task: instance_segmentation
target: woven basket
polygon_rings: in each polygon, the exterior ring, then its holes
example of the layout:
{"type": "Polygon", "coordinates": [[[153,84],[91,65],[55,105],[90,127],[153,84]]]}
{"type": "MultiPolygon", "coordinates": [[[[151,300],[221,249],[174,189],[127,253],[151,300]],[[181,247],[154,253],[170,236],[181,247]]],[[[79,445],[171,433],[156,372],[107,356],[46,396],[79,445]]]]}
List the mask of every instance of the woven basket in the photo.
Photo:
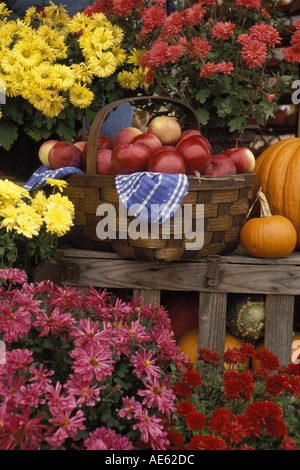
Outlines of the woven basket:
{"type": "Polygon", "coordinates": [[[73,246],[83,249],[106,251],[114,252],[124,258],[133,259],[145,259],[155,261],[171,261],[202,257],[214,254],[222,254],[231,252],[236,248],[239,241],[239,234],[249,208],[249,201],[252,197],[252,188],[255,183],[255,174],[249,173],[240,175],[212,176],[188,176],[189,188],[187,193],[181,202],[182,210],[184,205],[190,205],[192,210],[192,221],[191,230],[195,232],[197,221],[196,205],[204,204],[204,242],[201,249],[191,249],[191,234],[187,234],[183,225],[178,228],[178,223],[174,223],[174,217],[170,221],[168,236],[164,236],[160,226],[159,238],[151,238],[151,229],[149,225],[149,236],[135,239],[130,238],[126,229],[135,218],[127,214],[125,233],[124,237],[124,228],[119,227],[119,196],[115,186],[115,178],[111,176],[96,175],[96,168],[97,140],[101,126],[111,110],[123,103],[147,99],[164,101],[180,108],[188,119],[188,126],[192,129],[199,129],[199,124],[193,110],[180,101],[158,97],[135,97],[114,102],[102,108],[96,116],[92,124],[88,139],[87,167],[85,174],[73,174],[68,177],[68,186],[64,192],[75,205],[75,221],[69,239],[73,246]],[[109,204],[113,206],[116,214],[116,236],[112,239],[98,239],[96,228],[101,218],[95,215],[99,204],[109,204]]]}

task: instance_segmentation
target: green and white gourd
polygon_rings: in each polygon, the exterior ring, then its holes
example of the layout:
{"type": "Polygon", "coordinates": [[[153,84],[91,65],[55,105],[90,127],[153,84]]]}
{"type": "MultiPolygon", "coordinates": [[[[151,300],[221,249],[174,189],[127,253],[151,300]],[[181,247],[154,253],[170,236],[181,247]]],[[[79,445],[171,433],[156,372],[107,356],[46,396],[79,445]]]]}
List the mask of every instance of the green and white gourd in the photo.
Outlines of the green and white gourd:
{"type": "Polygon", "coordinates": [[[246,295],[242,296],[232,296],[228,301],[228,307],[226,321],[228,330],[235,336],[243,340],[256,340],[260,339],[264,336],[265,316],[265,298],[261,295],[246,295]]]}

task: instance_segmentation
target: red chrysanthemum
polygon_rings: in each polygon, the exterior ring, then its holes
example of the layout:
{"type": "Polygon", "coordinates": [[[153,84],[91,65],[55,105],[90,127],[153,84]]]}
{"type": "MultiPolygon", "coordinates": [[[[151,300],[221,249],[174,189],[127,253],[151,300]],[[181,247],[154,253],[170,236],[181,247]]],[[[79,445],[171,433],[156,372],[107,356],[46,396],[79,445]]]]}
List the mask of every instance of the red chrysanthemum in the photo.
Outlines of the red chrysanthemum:
{"type": "Polygon", "coordinates": [[[280,394],[282,393],[289,388],[289,377],[285,374],[274,374],[276,375],[271,375],[267,378],[265,386],[265,389],[268,394],[273,396],[276,397],[280,394]]]}
{"type": "Polygon", "coordinates": [[[264,42],[268,45],[273,48],[277,45],[275,44],[280,44],[281,40],[279,33],[274,27],[268,24],[264,23],[259,23],[261,24],[256,24],[249,28],[250,34],[252,38],[262,42],[264,42]]]}
{"type": "Polygon", "coordinates": [[[183,23],[187,26],[194,26],[200,23],[204,15],[205,11],[202,6],[198,3],[184,10],[181,14],[183,21],[183,23]]]}
{"type": "Polygon", "coordinates": [[[281,446],[282,450],[296,450],[296,445],[292,438],[290,437],[284,437],[282,441],[282,442],[281,446]]]}
{"type": "Polygon", "coordinates": [[[255,354],[255,359],[260,361],[260,365],[262,369],[265,369],[271,371],[277,370],[280,366],[280,363],[277,357],[271,351],[264,349],[265,350],[257,351],[255,354]]]}
{"type": "Polygon", "coordinates": [[[282,53],[284,57],[287,62],[296,63],[300,63],[300,51],[291,47],[287,48],[282,49],[282,53]]]}
{"type": "Polygon", "coordinates": [[[117,16],[122,17],[131,15],[136,5],[134,0],[113,0],[112,3],[112,10],[117,16]]]}
{"type": "Polygon", "coordinates": [[[211,49],[212,48],[209,44],[207,39],[206,38],[194,37],[189,43],[189,52],[191,56],[192,60],[194,60],[201,61],[207,54],[211,49]]]}
{"type": "Polygon", "coordinates": [[[187,382],[190,386],[201,386],[202,384],[202,378],[198,372],[193,369],[190,369],[183,373],[182,379],[187,382]]]}
{"type": "Polygon", "coordinates": [[[183,45],[178,44],[178,45],[169,46],[168,51],[169,61],[170,59],[172,63],[176,62],[185,52],[185,49],[183,45]]]}
{"type": "Polygon", "coordinates": [[[148,51],[147,58],[147,66],[155,68],[156,67],[158,67],[167,63],[170,57],[169,54],[169,47],[167,43],[162,41],[156,41],[153,45],[150,51],[148,51]]]}
{"type": "Polygon", "coordinates": [[[196,410],[196,407],[190,402],[186,401],[182,401],[182,402],[177,403],[176,407],[178,415],[184,416],[196,410]]]}
{"type": "Polygon", "coordinates": [[[192,430],[201,430],[204,426],[206,422],[206,417],[200,412],[193,411],[185,416],[187,427],[192,430]]]}
{"type": "Polygon", "coordinates": [[[184,23],[183,22],[183,18],[179,12],[176,11],[172,13],[165,19],[163,27],[163,33],[167,35],[169,38],[173,38],[177,36],[181,31],[184,23]]]}
{"type": "Polygon", "coordinates": [[[241,398],[245,401],[249,401],[254,391],[255,386],[252,374],[248,371],[242,372],[238,372],[234,370],[231,370],[224,373],[223,378],[223,384],[225,396],[226,400],[230,400],[238,398],[241,398]]]}
{"type": "Polygon", "coordinates": [[[249,69],[260,67],[266,62],[267,58],[267,48],[266,44],[254,39],[250,39],[244,43],[241,52],[243,60],[249,69]]]}
{"type": "Polygon", "coordinates": [[[244,7],[244,8],[256,10],[260,10],[262,6],[261,4],[261,0],[235,0],[236,7],[237,6],[244,7]]]}
{"type": "Polygon", "coordinates": [[[184,399],[189,397],[190,396],[192,392],[192,388],[186,382],[182,382],[178,381],[174,384],[173,390],[175,394],[177,397],[178,398],[184,399]]]}
{"type": "Polygon", "coordinates": [[[223,22],[219,21],[213,26],[212,31],[213,36],[214,36],[218,39],[223,39],[225,40],[230,38],[233,33],[235,28],[235,24],[230,22],[223,22]]]}
{"type": "Polygon", "coordinates": [[[213,435],[197,435],[193,437],[188,445],[188,449],[191,450],[227,450],[228,448],[227,444],[226,443],[221,437],[213,435]]]}
{"type": "MultiPolygon", "coordinates": [[[[198,352],[198,356],[199,360],[201,360],[207,363],[209,363],[215,366],[219,365],[220,361],[220,355],[216,354],[218,353],[213,352],[208,348],[200,348],[198,352]]],[[[213,64],[214,66],[216,65],[214,64],[213,64]]]]}
{"type": "Polygon", "coordinates": [[[158,28],[162,26],[166,17],[166,13],[162,6],[151,6],[148,8],[143,10],[141,14],[141,19],[143,23],[143,27],[142,28],[143,34],[151,32],[154,28],[158,28]]]}
{"type": "Polygon", "coordinates": [[[171,428],[172,429],[168,429],[167,432],[169,440],[174,444],[172,445],[178,446],[176,447],[182,446],[183,442],[183,437],[177,432],[171,428]]]}

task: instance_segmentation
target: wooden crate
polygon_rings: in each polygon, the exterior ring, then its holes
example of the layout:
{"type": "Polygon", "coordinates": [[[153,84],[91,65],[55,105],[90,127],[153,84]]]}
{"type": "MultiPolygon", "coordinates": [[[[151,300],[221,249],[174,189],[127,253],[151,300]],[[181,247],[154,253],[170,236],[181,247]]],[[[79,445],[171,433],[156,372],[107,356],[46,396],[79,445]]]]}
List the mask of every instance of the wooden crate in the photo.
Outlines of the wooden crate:
{"type": "Polygon", "coordinates": [[[295,296],[300,295],[300,253],[294,253],[285,259],[271,260],[251,258],[239,249],[231,255],[218,255],[186,261],[182,260],[174,262],[159,262],[128,260],[120,258],[117,254],[76,249],[66,249],[63,254],[60,267],[61,284],[82,287],[92,285],[99,288],[132,289],[134,298],[142,296],[145,303],[160,303],[162,291],[199,291],[199,347],[208,347],[222,356],[225,342],[227,293],[248,294],[262,293],[266,295],[265,336],[264,334],[265,347],[276,355],[283,365],[291,362],[291,347],[294,324],[294,314],[295,296]]]}

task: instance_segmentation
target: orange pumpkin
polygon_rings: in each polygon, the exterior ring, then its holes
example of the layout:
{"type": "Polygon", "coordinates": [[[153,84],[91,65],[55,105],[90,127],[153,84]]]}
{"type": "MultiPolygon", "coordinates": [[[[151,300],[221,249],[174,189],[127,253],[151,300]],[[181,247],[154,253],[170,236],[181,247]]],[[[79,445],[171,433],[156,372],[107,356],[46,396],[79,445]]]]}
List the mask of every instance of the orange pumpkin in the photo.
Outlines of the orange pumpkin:
{"type": "MultiPolygon", "coordinates": [[[[198,359],[198,328],[193,328],[187,332],[182,336],[178,342],[178,345],[181,351],[186,354],[189,358],[191,364],[195,364],[198,359]]],[[[242,347],[243,342],[238,338],[234,336],[228,332],[226,332],[225,339],[225,345],[224,352],[229,348],[234,348],[238,349],[242,347]]],[[[249,365],[249,361],[248,360],[245,365],[246,369],[249,365]]],[[[228,367],[224,364],[226,369],[228,367]]]]}
{"type": "Polygon", "coordinates": [[[297,248],[300,248],[300,193],[299,189],[300,175],[300,138],[290,138],[278,142],[268,147],[257,159],[254,171],[256,174],[256,191],[261,187],[266,197],[269,204],[272,215],[280,215],[289,219],[293,224],[296,229],[298,237],[297,244],[297,248]]]}
{"type": "Polygon", "coordinates": [[[251,256],[261,258],[282,258],[291,254],[295,249],[297,242],[297,232],[292,222],[282,215],[272,215],[268,202],[264,194],[260,189],[257,194],[257,198],[261,205],[260,217],[257,217],[247,220],[243,226],[240,233],[240,242],[245,251],[251,256]]]}

